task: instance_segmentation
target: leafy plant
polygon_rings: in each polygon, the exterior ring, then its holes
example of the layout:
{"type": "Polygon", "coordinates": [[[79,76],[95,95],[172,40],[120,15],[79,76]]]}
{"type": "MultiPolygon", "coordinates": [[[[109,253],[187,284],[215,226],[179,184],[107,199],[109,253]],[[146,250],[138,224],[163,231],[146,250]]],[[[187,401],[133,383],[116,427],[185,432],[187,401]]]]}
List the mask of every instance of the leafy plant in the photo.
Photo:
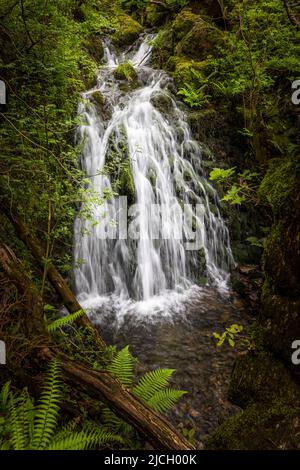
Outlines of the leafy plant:
{"type": "Polygon", "coordinates": [[[218,182],[222,182],[233,176],[235,172],[235,168],[224,169],[222,168],[212,168],[214,169],[210,172],[209,179],[212,181],[218,182]]]}
{"type": "MultiPolygon", "coordinates": [[[[125,386],[131,389],[132,393],[138,397],[154,410],[161,413],[169,411],[186,392],[181,390],[177,390],[169,387],[169,382],[175,370],[173,369],[160,369],[148,372],[143,376],[139,380],[135,385],[134,380],[134,367],[136,360],[131,354],[128,345],[117,353],[108,367],[108,371],[125,386]]],[[[129,432],[130,426],[125,423],[120,419],[110,410],[107,407],[104,412],[104,416],[105,424],[117,431],[129,432]]]]}
{"type": "Polygon", "coordinates": [[[193,108],[193,107],[200,108],[207,103],[208,103],[210,96],[205,93],[206,83],[198,88],[196,88],[192,85],[185,82],[185,86],[178,91],[178,95],[184,96],[183,97],[183,99],[185,103],[189,106],[193,108]]]}
{"type": "Polygon", "coordinates": [[[60,328],[70,324],[74,322],[86,313],[83,311],[85,310],[81,309],[78,311],[60,318],[54,321],[47,325],[47,330],[51,333],[55,331],[60,328]]]}
{"type": "Polygon", "coordinates": [[[2,388],[0,395],[0,409],[6,415],[4,419],[0,421],[0,450],[79,450],[93,448],[98,448],[103,444],[110,442],[122,442],[121,437],[98,427],[91,423],[86,424],[81,430],[75,431],[76,423],[71,422],[62,427],[58,426],[60,411],[59,403],[62,397],[61,392],[61,383],[59,379],[59,364],[57,360],[53,360],[50,365],[48,375],[38,404],[36,406],[25,388],[19,395],[10,391],[10,382],[6,383],[2,388]]]}
{"type": "Polygon", "coordinates": [[[236,336],[243,331],[243,326],[241,325],[234,324],[229,327],[221,334],[214,332],[213,335],[218,341],[217,340],[217,345],[218,347],[222,346],[226,340],[230,346],[234,348],[235,344],[236,336]]]}

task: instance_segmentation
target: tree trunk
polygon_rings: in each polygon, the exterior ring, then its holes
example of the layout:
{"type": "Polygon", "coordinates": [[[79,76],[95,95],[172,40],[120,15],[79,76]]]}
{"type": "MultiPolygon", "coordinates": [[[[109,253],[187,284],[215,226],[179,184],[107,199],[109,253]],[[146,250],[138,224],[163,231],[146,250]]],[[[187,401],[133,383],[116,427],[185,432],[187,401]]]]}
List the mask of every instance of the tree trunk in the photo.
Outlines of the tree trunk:
{"type": "Polygon", "coordinates": [[[24,321],[31,327],[26,328],[30,335],[25,343],[38,344],[34,350],[34,356],[42,364],[46,361],[58,356],[63,373],[63,379],[76,388],[83,389],[85,393],[97,398],[108,405],[118,416],[131,425],[156,449],[185,450],[192,450],[193,448],[186,439],[179,434],[172,424],[164,417],[151,410],[148,406],[135,396],[110,374],[105,371],[96,371],[78,362],[71,359],[58,348],[45,329],[43,314],[43,301],[36,287],[26,273],[20,262],[16,258],[12,250],[5,246],[0,246],[0,263],[3,270],[18,289],[23,296],[29,294],[29,306],[33,306],[32,318],[28,313],[24,321]],[[35,330],[31,325],[34,320],[35,330]],[[39,341],[35,342],[38,336],[39,341]],[[43,343],[40,338],[44,338],[43,343]]]}
{"type": "MultiPolygon", "coordinates": [[[[12,223],[17,235],[23,242],[37,261],[41,268],[46,270],[46,274],[48,279],[60,297],[65,306],[70,313],[74,313],[80,310],[84,310],[79,303],[77,299],[61,275],[57,270],[53,264],[44,258],[44,251],[39,243],[30,232],[13,206],[9,205],[5,198],[1,202],[2,210],[12,223]]],[[[93,330],[93,333],[98,346],[102,349],[106,348],[105,342],[101,337],[97,329],[96,330],[86,314],[83,314],[78,320],[79,324],[93,330]]]]}

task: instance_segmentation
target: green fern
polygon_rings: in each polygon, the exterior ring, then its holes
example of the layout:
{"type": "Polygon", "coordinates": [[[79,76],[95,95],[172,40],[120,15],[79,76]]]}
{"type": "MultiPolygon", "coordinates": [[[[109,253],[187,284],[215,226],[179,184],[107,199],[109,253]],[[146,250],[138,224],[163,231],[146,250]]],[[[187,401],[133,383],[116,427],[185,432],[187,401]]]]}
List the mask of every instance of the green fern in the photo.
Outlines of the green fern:
{"type": "Polygon", "coordinates": [[[150,407],[154,410],[161,413],[169,411],[183,395],[187,393],[186,391],[172,389],[170,388],[166,388],[155,393],[147,402],[150,407]]]}
{"type": "Polygon", "coordinates": [[[59,376],[59,366],[57,360],[55,360],[51,363],[47,381],[41,396],[39,406],[37,407],[36,418],[34,429],[34,436],[32,444],[33,449],[45,449],[53,437],[56,428],[59,415],[59,404],[61,396],[59,376]]]}
{"type": "Polygon", "coordinates": [[[112,433],[103,428],[99,428],[92,424],[87,423],[84,428],[76,432],[75,429],[77,425],[73,420],[61,429],[58,428],[59,410],[59,403],[61,396],[61,384],[59,378],[59,363],[55,360],[50,363],[50,368],[46,382],[39,403],[36,407],[25,389],[19,396],[8,391],[9,385],[5,384],[0,393],[0,405],[7,415],[5,426],[0,426],[0,450],[80,450],[96,448],[109,442],[115,442],[122,443],[123,439],[118,435],[112,433]]]}
{"type": "Polygon", "coordinates": [[[85,314],[84,310],[82,309],[81,309],[76,312],[63,317],[58,319],[47,325],[47,331],[51,333],[55,331],[59,328],[63,327],[72,323],[85,314]]]}
{"type": "MultiPolygon", "coordinates": [[[[145,402],[154,410],[162,413],[170,410],[183,395],[188,392],[173,389],[168,387],[170,379],[175,371],[174,369],[160,369],[148,372],[134,385],[133,381],[134,375],[134,367],[136,360],[129,351],[129,347],[127,346],[118,352],[108,367],[108,371],[122,383],[131,389],[132,393],[145,402]]],[[[105,425],[116,432],[128,435],[133,428],[116,416],[109,408],[105,408],[102,415],[105,425]]]]}
{"type": "Polygon", "coordinates": [[[133,389],[133,393],[143,400],[147,402],[152,398],[155,393],[161,390],[167,386],[171,377],[175,371],[174,369],[159,369],[157,370],[148,372],[142,377],[137,385],[133,389]]]}
{"type": "Polygon", "coordinates": [[[110,373],[124,385],[128,387],[132,385],[134,374],[134,367],[135,359],[129,351],[129,347],[127,346],[119,351],[116,355],[107,369],[110,373]]]}

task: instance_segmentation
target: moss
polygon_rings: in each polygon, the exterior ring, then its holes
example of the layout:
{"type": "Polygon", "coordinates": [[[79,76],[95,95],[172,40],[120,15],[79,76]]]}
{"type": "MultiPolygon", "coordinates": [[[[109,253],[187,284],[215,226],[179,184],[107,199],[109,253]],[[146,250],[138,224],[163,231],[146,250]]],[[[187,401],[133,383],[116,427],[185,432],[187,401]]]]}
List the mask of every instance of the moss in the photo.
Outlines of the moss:
{"type": "Polygon", "coordinates": [[[201,17],[195,14],[189,8],[185,8],[187,9],[182,10],[176,17],[173,23],[172,28],[175,40],[180,40],[187,34],[188,34],[198,21],[201,21],[201,17]]]}
{"type": "Polygon", "coordinates": [[[104,103],[104,98],[101,92],[97,90],[98,91],[93,92],[92,94],[92,98],[93,100],[100,109],[103,107],[104,103]]]}
{"type": "Polygon", "coordinates": [[[125,80],[132,84],[137,84],[138,79],[137,74],[133,66],[129,63],[123,63],[118,66],[114,71],[114,77],[119,80],[125,80]]]}
{"type": "Polygon", "coordinates": [[[237,359],[232,373],[229,391],[229,398],[231,402],[244,408],[250,404],[259,402],[268,404],[273,401],[277,400],[284,401],[286,405],[293,406],[296,402],[300,403],[300,390],[288,371],[281,362],[262,352],[256,355],[252,354],[248,354],[237,359]]]}
{"type": "Polygon", "coordinates": [[[146,24],[149,25],[154,26],[158,26],[162,25],[166,18],[167,14],[167,10],[162,8],[160,5],[149,4],[146,8],[146,24]]]}
{"type": "Polygon", "coordinates": [[[207,61],[198,61],[192,60],[186,57],[178,56],[174,56],[170,59],[170,63],[173,65],[174,71],[173,76],[177,87],[180,88],[186,83],[192,83],[194,79],[193,72],[192,74],[192,69],[200,73],[204,69],[207,64],[207,61]]]}
{"type": "Polygon", "coordinates": [[[184,55],[190,58],[195,59],[201,60],[205,59],[209,55],[214,55],[218,52],[218,47],[223,44],[223,36],[222,32],[215,27],[200,19],[199,19],[193,27],[181,40],[176,47],[175,51],[177,55],[184,55]]]}
{"type": "Polygon", "coordinates": [[[133,178],[131,165],[129,160],[126,160],[125,164],[122,165],[120,169],[119,182],[119,188],[120,186],[119,194],[127,196],[129,204],[133,204],[135,200],[135,187],[134,180],[133,178]]]}
{"type": "Polygon", "coordinates": [[[112,39],[116,45],[120,47],[130,45],[138,38],[141,33],[143,29],[141,25],[135,20],[128,15],[120,15],[118,18],[119,25],[116,32],[113,34],[112,39]]]}
{"type": "Polygon", "coordinates": [[[300,411],[299,404],[292,407],[280,401],[274,401],[266,405],[261,403],[250,405],[245,411],[238,413],[230,418],[205,440],[204,447],[206,449],[243,450],[292,449],[299,449],[300,425],[300,411]]]}
{"type": "Polygon", "coordinates": [[[259,195],[262,201],[271,205],[275,217],[279,216],[282,210],[286,210],[292,202],[292,196],[294,192],[297,174],[299,174],[299,163],[289,159],[278,159],[271,160],[269,168],[259,188],[259,195]]]}
{"type": "Polygon", "coordinates": [[[86,38],[83,42],[83,45],[87,51],[90,56],[98,63],[100,63],[103,58],[104,54],[104,50],[101,38],[96,34],[92,34],[86,38]]]}

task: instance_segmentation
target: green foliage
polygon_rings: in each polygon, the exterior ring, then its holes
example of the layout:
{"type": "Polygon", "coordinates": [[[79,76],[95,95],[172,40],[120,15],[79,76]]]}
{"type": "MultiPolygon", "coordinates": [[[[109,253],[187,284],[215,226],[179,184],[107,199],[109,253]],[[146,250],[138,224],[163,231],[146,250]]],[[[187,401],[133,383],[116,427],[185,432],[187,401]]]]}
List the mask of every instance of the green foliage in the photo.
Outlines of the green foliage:
{"type": "Polygon", "coordinates": [[[295,160],[288,158],[286,159],[275,159],[270,162],[269,168],[265,176],[260,185],[258,194],[262,202],[269,204],[272,208],[275,218],[279,215],[285,207],[293,203],[293,195],[297,185],[297,178],[299,177],[300,167],[299,163],[295,160]]]}
{"type": "Polygon", "coordinates": [[[132,83],[135,83],[137,80],[137,75],[135,70],[131,63],[127,62],[122,64],[121,64],[115,69],[114,74],[115,78],[119,79],[120,80],[127,80],[132,83]]]}
{"type": "Polygon", "coordinates": [[[43,389],[38,405],[35,405],[25,388],[20,395],[9,391],[10,383],[5,384],[0,393],[0,408],[6,415],[4,420],[0,421],[0,448],[3,450],[80,450],[92,448],[99,448],[103,444],[110,442],[122,442],[121,437],[98,427],[91,423],[86,424],[83,429],[76,431],[76,423],[71,422],[60,428],[58,423],[60,411],[59,405],[61,398],[61,384],[59,378],[59,365],[55,359],[50,365],[48,376],[43,389]]]}
{"type": "Polygon", "coordinates": [[[192,79],[192,83],[184,83],[184,87],[180,88],[177,94],[183,96],[184,102],[192,108],[200,108],[209,102],[210,95],[206,94],[206,91],[210,77],[204,78],[203,74],[191,67],[190,72],[192,79]]]}
{"type": "Polygon", "coordinates": [[[78,311],[60,318],[54,321],[47,325],[47,329],[49,333],[51,333],[58,329],[68,325],[74,322],[86,313],[83,311],[85,310],[81,309],[78,311]]]}
{"type": "MultiPolygon", "coordinates": [[[[174,369],[160,369],[148,372],[143,376],[139,380],[135,385],[134,380],[134,367],[136,360],[130,353],[128,345],[116,354],[107,370],[124,385],[132,390],[132,392],[154,410],[161,413],[169,411],[186,392],[168,387],[170,379],[175,371],[174,369]]],[[[131,427],[118,418],[110,409],[106,408],[103,413],[105,425],[117,432],[128,433],[131,431],[131,427]]]]}
{"type": "Polygon", "coordinates": [[[235,346],[235,339],[237,335],[243,331],[243,326],[241,325],[234,324],[229,327],[221,334],[214,332],[213,335],[217,340],[217,345],[218,347],[222,346],[226,340],[230,346],[233,347],[235,346]]]}
{"type": "Polygon", "coordinates": [[[235,168],[224,169],[222,168],[212,168],[214,169],[210,172],[209,179],[212,181],[218,182],[222,182],[233,176],[235,172],[235,168]]]}
{"type": "Polygon", "coordinates": [[[195,446],[196,442],[194,437],[196,433],[196,429],[192,427],[192,428],[189,429],[185,428],[182,429],[182,433],[185,438],[194,446],[195,446]]]}
{"type": "Polygon", "coordinates": [[[263,248],[263,244],[265,239],[263,239],[259,240],[257,237],[253,236],[252,237],[248,237],[247,236],[246,241],[252,245],[250,246],[260,247],[258,248],[263,248]]]}
{"type": "Polygon", "coordinates": [[[127,346],[119,351],[113,359],[111,363],[108,367],[107,370],[125,386],[130,387],[132,384],[134,373],[134,364],[135,360],[129,351],[129,347],[127,346]]]}
{"type": "Polygon", "coordinates": [[[259,174],[248,169],[236,175],[236,171],[235,168],[224,169],[222,168],[215,168],[210,172],[209,179],[215,182],[227,191],[221,200],[227,202],[233,205],[240,205],[245,202],[255,202],[256,200],[257,187],[258,187],[257,181],[260,175],[259,174]]]}
{"type": "Polygon", "coordinates": [[[187,83],[186,83],[184,88],[182,88],[178,91],[178,95],[180,95],[184,97],[184,99],[183,97],[185,103],[192,108],[194,107],[199,108],[203,107],[203,106],[209,102],[210,95],[205,94],[205,89],[206,85],[202,85],[200,88],[196,89],[191,85],[187,83]]]}

